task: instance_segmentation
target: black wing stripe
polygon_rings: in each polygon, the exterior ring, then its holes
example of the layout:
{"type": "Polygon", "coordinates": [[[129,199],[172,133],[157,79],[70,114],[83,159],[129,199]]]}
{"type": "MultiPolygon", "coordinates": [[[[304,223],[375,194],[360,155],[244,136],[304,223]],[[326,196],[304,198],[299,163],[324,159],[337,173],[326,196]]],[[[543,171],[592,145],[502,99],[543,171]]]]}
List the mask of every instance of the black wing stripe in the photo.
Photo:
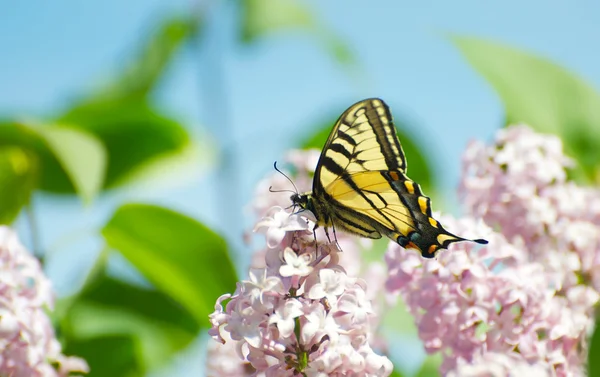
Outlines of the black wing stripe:
{"type": "MultiPolygon", "coordinates": [[[[399,167],[399,170],[406,170],[406,160],[403,154],[403,151],[398,137],[396,133],[396,129],[393,123],[392,116],[388,106],[382,101],[379,101],[385,113],[385,117],[388,119],[387,130],[385,133],[384,138],[387,142],[391,139],[395,147],[395,150],[399,152],[395,153],[391,149],[389,154],[384,154],[387,156],[394,156],[398,158],[402,161],[402,166],[399,167]],[[389,133],[390,138],[386,137],[389,133]]],[[[385,131],[386,127],[382,124],[382,129],[385,131]]],[[[377,120],[381,123],[380,118],[377,116],[377,120]]],[[[397,160],[394,159],[394,162],[397,166],[397,160]]],[[[389,144],[385,145],[389,148],[389,144]]],[[[392,170],[397,170],[395,169],[389,169],[392,170]]]]}
{"type": "MultiPolygon", "coordinates": [[[[338,220],[342,221],[350,226],[363,232],[366,234],[370,234],[376,231],[376,229],[372,228],[367,228],[343,215],[343,211],[341,211],[337,213],[338,220]]],[[[344,208],[344,212],[348,210],[344,208]]],[[[356,211],[351,211],[354,212],[356,211]]]]}
{"type": "Polygon", "coordinates": [[[341,154],[349,160],[350,160],[354,157],[353,156],[352,152],[345,148],[342,144],[332,143],[329,149],[330,150],[341,154]]]}
{"type": "Polygon", "coordinates": [[[391,139],[395,146],[398,152],[399,156],[397,156],[402,162],[402,166],[400,166],[400,170],[406,170],[406,160],[403,154],[403,151],[399,139],[397,135],[395,126],[393,125],[392,116],[388,106],[385,103],[381,102],[386,115],[387,119],[389,119],[389,126],[390,130],[392,136],[391,139]]]}
{"type": "Polygon", "coordinates": [[[387,207],[388,205],[388,203],[382,195],[378,192],[369,190],[365,190],[363,186],[362,189],[361,187],[362,191],[367,192],[376,196],[377,196],[380,201],[387,207]]]}
{"type": "Polygon", "coordinates": [[[343,175],[345,173],[345,169],[338,164],[335,160],[328,156],[322,156],[321,161],[322,167],[326,168],[328,170],[332,173],[339,176],[343,175]]]}
{"type": "Polygon", "coordinates": [[[355,140],[349,135],[345,132],[338,129],[337,133],[337,137],[345,141],[351,145],[355,146],[357,144],[355,140]]]}
{"type": "MultiPolygon", "coordinates": [[[[398,156],[390,146],[386,129],[387,127],[383,124],[375,106],[374,106],[373,102],[369,102],[366,110],[368,118],[377,140],[381,153],[384,157],[389,170],[399,170],[403,168],[399,165],[397,160],[398,156]]],[[[379,101],[383,107],[390,122],[388,125],[391,125],[391,116],[387,107],[383,102],[379,101]]],[[[391,138],[399,144],[396,137],[391,138]]],[[[397,150],[400,151],[399,147],[397,150]]]]}

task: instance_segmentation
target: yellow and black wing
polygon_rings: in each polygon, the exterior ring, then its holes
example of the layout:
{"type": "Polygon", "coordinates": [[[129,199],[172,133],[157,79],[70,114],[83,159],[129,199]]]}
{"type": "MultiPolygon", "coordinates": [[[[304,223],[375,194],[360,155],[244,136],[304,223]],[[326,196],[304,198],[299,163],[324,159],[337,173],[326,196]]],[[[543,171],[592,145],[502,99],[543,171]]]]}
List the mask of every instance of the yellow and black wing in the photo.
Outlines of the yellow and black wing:
{"type": "MultiPolygon", "coordinates": [[[[403,246],[419,249],[424,257],[433,257],[438,249],[445,248],[451,243],[465,240],[446,231],[431,215],[430,199],[423,194],[419,186],[406,176],[406,160],[396,133],[389,109],[381,99],[366,99],[353,105],[342,114],[333,129],[320,156],[313,182],[313,196],[321,205],[326,207],[333,225],[366,237],[379,238],[381,233],[403,246]]],[[[484,239],[475,242],[485,243],[484,239]]]]}
{"type": "Polygon", "coordinates": [[[392,121],[392,117],[388,107],[381,99],[366,99],[353,105],[342,114],[336,123],[322,151],[315,173],[313,185],[313,192],[317,194],[343,174],[350,174],[366,171],[390,170],[406,172],[406,161],[392,121]]]}

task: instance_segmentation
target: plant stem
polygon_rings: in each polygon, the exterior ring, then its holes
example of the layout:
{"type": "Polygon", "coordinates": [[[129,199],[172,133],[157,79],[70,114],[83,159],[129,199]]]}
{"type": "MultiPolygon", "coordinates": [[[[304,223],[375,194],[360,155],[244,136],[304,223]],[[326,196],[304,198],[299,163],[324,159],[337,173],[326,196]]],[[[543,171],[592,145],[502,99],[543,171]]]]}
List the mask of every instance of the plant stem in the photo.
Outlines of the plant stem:
{"type": "Polygon", "coordinates": [[[27,221],[29,228],[31,240],[31,248],[32,252],[40,261],[43,265],[44,260],[44,256],[41,249],[40,242],[40,234],[35,215],[35,212],[33,206],[33,197],[32,197],[26,207],[26,215],[27,221]]]}
{"type": "Polygon", "coordinates": [[[242,231],[239,219],[241,215],[240,180],[240,171],[237,167],[234,128],[232,123],[230,98],[226,81],[225,58],[228,34],[221,21],[224,9],[222,1],[206,1],[200,2],[204,5],[200,7],[202,27],[203,31],[199,33],[203,38],[197,42],[198,53],[201,61],[200,76],[201,90],[205,101],[202,105],[207,122],[213,136],[218,140],[218,160],[216,168],[215,193],[217,200],[217,213],[220,217],[219,225],[227,234],[234,246],[242,231]]]}

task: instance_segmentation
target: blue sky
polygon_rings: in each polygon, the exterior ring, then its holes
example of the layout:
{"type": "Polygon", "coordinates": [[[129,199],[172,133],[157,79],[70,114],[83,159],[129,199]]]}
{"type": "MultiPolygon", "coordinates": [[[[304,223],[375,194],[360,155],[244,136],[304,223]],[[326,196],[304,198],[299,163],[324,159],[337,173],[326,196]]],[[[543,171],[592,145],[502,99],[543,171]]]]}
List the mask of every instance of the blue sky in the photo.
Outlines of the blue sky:
{"type": "MultiPolygon", "coordinates": [[[[503,1],[397,1],[351,2],[347,0],[307,1],[319,19],[347,42],[358,59],[362,74],[351,77],[311,38],[296,32],[268,38],[252,46],[241,46],[236,42],[237,16],[233,2],[215,3],[202,51],[185,50],[176,58],[154,100],[162,109],[186,123],[197,138],[202,139],[205,129],[218,138],[229,138],[239,170],[240,205],[250,200],[256,180],[272,169],[272,163],[298,139],[311,133],[310,127],[359,99],[372,96],[381,97],[391,105],[393,114],[409,120],[411,131],[429,149],[448,201],[452,203],[460,172],[460,153],[471,138],[489,140],[503,119],[502,105],[492,90],[469,66],[443,35],[448,32],[495,39],[548,57],[584,77],[598,89],[600,85],[600,3],[590,0],[566,2],[557,0],[503,1]],[[216,63],[222,71],[227,103],[218,102],[212,90],[216,79],[209,73],[216,63]],[[218,109],[228,109],[231,131],[225,136],[219,126],[228,119],[218,109]],[[219,51],[220,61],[211,53],[219,51]]],[[[188,0],[20,1],[0,0],[0,116],[48,116],[67,106],[71,97],[101,82],[128,57],[128,52],[143,36],[155,18],[172,11],[186,11],[193,2],[188,0]]],[[[42,196],[35,197],[45,247],[61,250],[53,265],[50,258],[49,273],[60,292],[67,292],[83,275],[83,269],[66,269],[62,261],[68,258],[70,266],[87,265],[102,243],[97,239],[86,239],[85,234],[93,234],[119,203],[131,200],[159,203],[186,212],[237,239],[240,227],[218,221],[219,205],[210,182],[215,173],[208,171],[203,175],[166,189],[140,190],[130,188],[101,199],[91,208],[82,208],[79,201],[42,196]]],[[[21,219],[17,227],[25,232],[26,226],[21,219]]]]}

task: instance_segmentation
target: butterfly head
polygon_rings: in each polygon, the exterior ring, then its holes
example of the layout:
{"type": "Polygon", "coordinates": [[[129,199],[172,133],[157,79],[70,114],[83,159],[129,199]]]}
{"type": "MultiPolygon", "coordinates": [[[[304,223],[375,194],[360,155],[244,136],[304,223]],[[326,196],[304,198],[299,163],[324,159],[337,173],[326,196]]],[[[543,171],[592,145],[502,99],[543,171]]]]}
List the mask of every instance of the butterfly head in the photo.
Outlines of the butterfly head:
{"type": "Polygon", "coordinates": [[[307,194],[303,194],[293,193],[290,198],[294,206],[298,206],[303,209],[307,209],[307,208],[309,201],[309,195],[307,194]]]}
{"type": "Polygon", "coordinates": [[[290,198],[292,202],[292,206],[302,208],[297,212],[309,211],[314,217],[313,221],[321,225],[322,220],[325,216],[319,206],[312,194],[313,193],[308,193],[300,194],[296,193],[292,194],[290,198]]]}

